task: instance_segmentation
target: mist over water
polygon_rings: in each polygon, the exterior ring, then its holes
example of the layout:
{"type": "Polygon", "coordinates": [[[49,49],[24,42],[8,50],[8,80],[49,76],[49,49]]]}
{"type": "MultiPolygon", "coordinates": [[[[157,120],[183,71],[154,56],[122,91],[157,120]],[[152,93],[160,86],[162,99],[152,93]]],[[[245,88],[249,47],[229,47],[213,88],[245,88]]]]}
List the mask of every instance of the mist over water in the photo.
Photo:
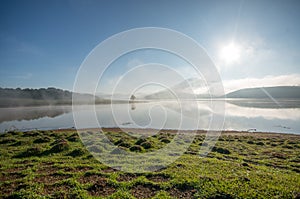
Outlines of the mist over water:
{"type": "MultiPolygon", "coordinates": [[[[96,114],[100,127],[115,127],[119,126],[125,128],[158,128],[161,126],[166,129],[177,129],[179,128],[187,130],[197,122],[195,118],[193,110],[197,108],[199,112],[200,123],[198,125],[200,129],[209,129],[210,121],[212,113],[211,104],[209,100],[201,100],[196,103],[184,102],[181,107],[184,111],[181,119],[181,111],[176,101],[154,101],[126,104],[115,104],[113,110],[111,104],[100,104],[95,106],[96,114]],[[179,125],[182,118],[185,121],[182,126],[179,125]]],[[[242,131],[253,130],[267,132],[291,133],[300,134],[300,113],[299,102],[290,100],[280,102],[281,107],[272,106],[270,101],[253,102],[250,101],[226,100],[226,113],[225,117],[224,130],[244,130],[242,131]]],[[[51,106],[31,107],[1,108],[0,121],[0,131],[3,132],[7,130],[20,129],[18,130],[72,128],[74,123],[72,111],[78,112],[81,120],[85,120],[86,128],[95,128],[99,126],[91,126],[88,116],[95,109],[90,105],[81,105],[72,110],[71,106],[51,106]]]]}

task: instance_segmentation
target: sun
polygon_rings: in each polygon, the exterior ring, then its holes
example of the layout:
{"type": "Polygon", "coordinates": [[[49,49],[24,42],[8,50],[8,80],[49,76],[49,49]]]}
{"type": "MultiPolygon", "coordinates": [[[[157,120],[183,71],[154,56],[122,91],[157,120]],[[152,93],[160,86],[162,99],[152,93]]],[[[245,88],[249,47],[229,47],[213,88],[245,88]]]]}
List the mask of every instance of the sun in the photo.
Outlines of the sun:
{"type": "Polygon", "coordinates": [[[239,61],[240,57],[240,47],[238,45],[234,43],[230,43],[222,47],[220,53],[220,58],[227,64],[231,64],[239,61]]]}

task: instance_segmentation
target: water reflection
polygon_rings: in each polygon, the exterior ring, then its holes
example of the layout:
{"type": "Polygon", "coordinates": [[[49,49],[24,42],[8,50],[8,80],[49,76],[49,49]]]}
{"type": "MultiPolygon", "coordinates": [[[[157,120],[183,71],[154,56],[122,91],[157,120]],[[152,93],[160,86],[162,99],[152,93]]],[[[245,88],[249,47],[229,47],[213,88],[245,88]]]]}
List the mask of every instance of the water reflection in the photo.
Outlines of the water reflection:
{"type": "Polygon", "coordinates": [[[227,102],[241,107],[257,108],[272,109],[276,109],[295,108],[300,108],[300,101],[295,99],[281,99],[272,101],[271,99],[229,99],[225,101],[227,102]]]}
{"type": "MultiPolygon", "coordinates": [[[[180,104],[175,101],[161,101],[142,103],[116,104],[112,107],[110,104],[106,104],[93,106],[88,105],[78,106],[73,111],[71,106],[54,106],[32,107],[0,108],[0,131],[4,131],[14,126],[19,129],[64,128],[75,127],[74,123],[72,111],[80,112],[80,120],[84,121],[87,128],[98,126],[91,122],[89,116],[95,111],[98,122],[102,127],[113,127],[120,126],[126,128],[164,128],[175,129],[179,128],[184,129],[190,129],[196,125],[201,129],[208,129],[213,112],[218,115],[218,109],[212,106],[218,107],[218,103],[224,103],[224,101],[214,101],[214,102],[202,100],[203,101],[186,101],[180,104]],[[181,126],[181,121],[185,122],[181,126]]],[[[241,130],[256,129],[259,131],[267,131],[289,133],[300,133],[300,112],[299,101],[291,100],[280,101],[280,106],[275,106],[274,102],[258,100],[228,100],[225,104],[226,109],[224,129],[241,130]]]]}
{"type": "Polygon", "coordinates": [[[12,121],[16,120],[17,121],[28,120],[32,120],[46,117],[53,118],[63,114],[68,113],[72,111],[72,107],[70,106],[42,106],[40,107],[27,107],[7,108],[1,108],[0,119],[0,123],[7,121],[12,121]]]}

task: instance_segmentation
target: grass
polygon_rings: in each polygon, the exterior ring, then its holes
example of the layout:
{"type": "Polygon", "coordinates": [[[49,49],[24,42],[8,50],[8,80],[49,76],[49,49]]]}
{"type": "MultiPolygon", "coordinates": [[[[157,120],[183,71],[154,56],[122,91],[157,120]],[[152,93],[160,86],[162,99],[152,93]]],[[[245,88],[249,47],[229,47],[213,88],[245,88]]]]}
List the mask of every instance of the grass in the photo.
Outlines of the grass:
{"type": "MultiPolygon", "coordinates": [[[[300,198],[300,136],[292,135],[261,133],[224,132],[217,143],[206,157],[200,157],[197,153],[204,142],[205,134],[200,131],[186,152],[178,159],[170,165],[155,172],[139,173],[126,173],[110,168],[96,160],[85,148],[76,132],[71,130],[58,131],[9,132],[0,136],[0,198],[211,198],[300,198]]],[[[170,131],[164,131],[152,136],[143,136],[139,138],[132,136],[132,132],[123,133],[117,130],[107,129],[105,133],[109,140],[124,150],[133,153],[139,153],[143,154],[163,148],[173,140],[174,134],[170,131]]],[[[97,140],[90,140],[89,150],[99,154],[104,149],[97,145],[97,140]]],[[[82,134],[84,138],[94,134],[90,130],[82,134]]]]}

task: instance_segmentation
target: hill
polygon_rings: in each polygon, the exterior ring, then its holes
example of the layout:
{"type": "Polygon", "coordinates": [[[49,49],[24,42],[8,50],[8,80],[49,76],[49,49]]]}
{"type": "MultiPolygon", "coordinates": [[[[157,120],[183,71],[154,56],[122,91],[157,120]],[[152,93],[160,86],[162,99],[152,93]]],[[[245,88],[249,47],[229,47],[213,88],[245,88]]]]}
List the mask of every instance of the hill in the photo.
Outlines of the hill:
{"type": "Polygon", "coordinates": [[[250,88],[242,89],[226,94],[226,97],[229,98],[277,98],[300,98],[300,86],[279,86],[275,87],[266,87],[250,88]]]}

